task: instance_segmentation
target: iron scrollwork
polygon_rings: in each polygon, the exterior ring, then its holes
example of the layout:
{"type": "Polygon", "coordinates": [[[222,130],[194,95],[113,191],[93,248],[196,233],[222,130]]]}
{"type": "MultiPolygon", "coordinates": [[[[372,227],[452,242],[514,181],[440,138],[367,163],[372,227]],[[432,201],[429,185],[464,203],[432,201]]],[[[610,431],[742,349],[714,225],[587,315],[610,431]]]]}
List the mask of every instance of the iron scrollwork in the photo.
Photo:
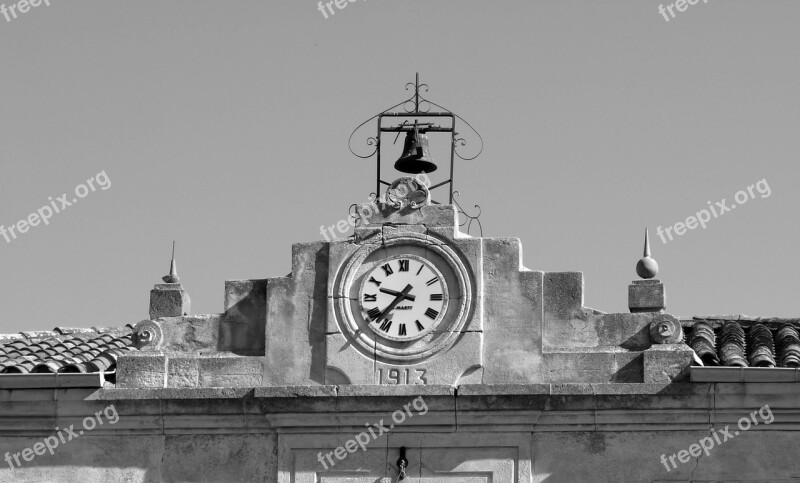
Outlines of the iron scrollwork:
{"type": "Polygon", "coordinates": [[[458,209],[459,214],[463,215],[466,219],[458,225],[461,226],[467,225],[467,234],[470,234],[471,228],[473,222],[477,222],[478,230],[479,228],[480,237],[483,237],[483,233],[481,221],[478,219],[481,215],[481,207],[477,204],[473,205],[479,212],[474,216],[467,213],[460,205],[455,198],[456,196],[460,196],[460,192],[456,191],[452,194],[454,194],[454,203],[458,209]]]}

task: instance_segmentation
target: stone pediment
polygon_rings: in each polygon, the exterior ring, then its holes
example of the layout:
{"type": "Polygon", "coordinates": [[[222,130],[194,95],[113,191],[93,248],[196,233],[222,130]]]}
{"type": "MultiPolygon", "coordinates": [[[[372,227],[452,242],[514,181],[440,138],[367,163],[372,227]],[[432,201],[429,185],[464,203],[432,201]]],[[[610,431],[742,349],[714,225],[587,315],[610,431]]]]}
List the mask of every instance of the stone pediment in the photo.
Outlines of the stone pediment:
{"type": "Polygon", "coordinates": [[[285,277],[228,281],[225,286],[225,313],[199,320],[195,316],[156,317],[140,325],[142,353],[120,358],[120,386],[125,387],[180,387],[328,385],[424,385],[643,382],[686,379],[693,352],[675,334],[683,332],[676,318],[658,311],[626,314],[606,314],[583,306],[583,275],[579,272],[541,272],[523,267],[521,243],[517,238],[472,237],[459,231],[456,205],[431,204],[424,196],[415,201],[391,198],[357,206],[359,217],[352,236],[345,239],[293,244],[291,273],[285,277]],[[672,338],[660,337],[657,327],[674,334],[672,338]]]}

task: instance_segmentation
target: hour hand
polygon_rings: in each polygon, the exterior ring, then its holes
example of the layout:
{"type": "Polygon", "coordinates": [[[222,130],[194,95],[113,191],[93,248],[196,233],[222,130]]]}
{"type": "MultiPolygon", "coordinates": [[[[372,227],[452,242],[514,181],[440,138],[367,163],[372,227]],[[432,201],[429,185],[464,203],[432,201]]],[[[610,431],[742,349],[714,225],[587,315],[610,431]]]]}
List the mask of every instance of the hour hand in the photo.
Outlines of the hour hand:
{"type": "Polygon", "coordinates": [[[414,287],[408,283],[402,292],[398,292],[394,300],[383,310],[378,318],[375,322],[379,322],[390,312],[398,305],[403,298],[407,296],[408,292],[414,287]]]}
{"type": "Polygon", "coordinates": [[[384,288],[380,288],[379,291],[385,293],[397,296],[402,294],[404,295],[404,299],[411,300],[409,301],[414,301],[416,296],[408,294],[404,294],[401,292],[389,289],[384,288]]]}

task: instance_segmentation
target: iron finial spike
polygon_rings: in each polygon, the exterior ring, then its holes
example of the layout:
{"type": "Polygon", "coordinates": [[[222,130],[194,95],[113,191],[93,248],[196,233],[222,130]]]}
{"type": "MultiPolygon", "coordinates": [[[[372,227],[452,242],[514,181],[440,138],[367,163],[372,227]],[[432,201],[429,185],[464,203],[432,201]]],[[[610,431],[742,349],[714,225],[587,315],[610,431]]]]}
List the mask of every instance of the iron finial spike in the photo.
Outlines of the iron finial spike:
{"type": "Polygon", "coordinates": [[[649,231],[647,227],[645,230],[645,236],[644,251],[643,256],[646,257],[650,257],[651,255],[649,237],[649,231]]]}
{"type": "Polygon", "coordinates": [[[166,283],[179,283],[179,278],[177,272],[175,257],[175,241],[173,241],[173,246],[172,255],[169,274],[161,278],[166,283]]]}
{"type": "Polygon", "coordinates": [[[419,72],[416,73],[415,90],[415,112],[419,112],[419,86],[420,88],[419,79],[419,72]]]}
{"type": "Polygon", "coordinates": [[[175,241],[173,241],[173,248],[171,261],[170,268],[170,277],[174,277],[177,278],[177,271],[175,259],[175,241]]]}

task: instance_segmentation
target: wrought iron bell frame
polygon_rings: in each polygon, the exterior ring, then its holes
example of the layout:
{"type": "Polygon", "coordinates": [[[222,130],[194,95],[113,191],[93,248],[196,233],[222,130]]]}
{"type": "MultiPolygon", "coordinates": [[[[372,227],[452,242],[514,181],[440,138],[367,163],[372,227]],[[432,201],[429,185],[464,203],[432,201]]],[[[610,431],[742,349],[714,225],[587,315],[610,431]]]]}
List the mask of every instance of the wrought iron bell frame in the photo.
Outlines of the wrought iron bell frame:
{"type": "MultiPolygon", "coordinates": [[[[448,179],[429,187],[430,191],[447,185],[449,189],[448,204],[454,204],[454,168],[456,155],[463,160],[471,160],[477,158],[483,150],[483,140],[479,133],[465,120],[453,112],[425,98],[419,93],[423,90],[428,92],[428,85],[419,83],[419,74],[417,72],[415,82],[406,84],[405,89],[415,88],[413,96],[371,117],[355,128],[351,134],[348,142],[351,153],[360,158],[367,159],[376,156],[376,196],[380,193],[382,185],[389,186],[393,180],[388,181],[381,179],[381,167],[382,135],[389,133],[397,133],[398,138],[401,133],[417,130],[422,133],[450,133],[450,166],[448,179]],[[366,138],[366,144],[374,147],[373,151],[366,155],[360,155],[353,150],[352,139],[358,130],[374,119],[378,121],[376,135],[366,138]],[[456,119],[461,120],[478,138],[480,142],[480,148],[475,155],[465,157],[459,153],[458,148],[467,145],[466,139],[460,137],[456,129],[456,119]],[[418,118],[441,118],[449,121],[449,125],[443,126],[436,126],[431,123],[417,123],[418,118]],[[400,119],[407,119],[399,125],[395,122],[400,119]],[[414,119],[414,123],[408,123],[409,119],[414,119]],[[430,111],[434,107],[440,111],[430,111]],[[427,126],[420,130],[419,126],[427,126]],[[388,125],[384,125],[385,120],[388,125]]],[[[433,203],[440,203],[434,200],[433,203]]]]}

